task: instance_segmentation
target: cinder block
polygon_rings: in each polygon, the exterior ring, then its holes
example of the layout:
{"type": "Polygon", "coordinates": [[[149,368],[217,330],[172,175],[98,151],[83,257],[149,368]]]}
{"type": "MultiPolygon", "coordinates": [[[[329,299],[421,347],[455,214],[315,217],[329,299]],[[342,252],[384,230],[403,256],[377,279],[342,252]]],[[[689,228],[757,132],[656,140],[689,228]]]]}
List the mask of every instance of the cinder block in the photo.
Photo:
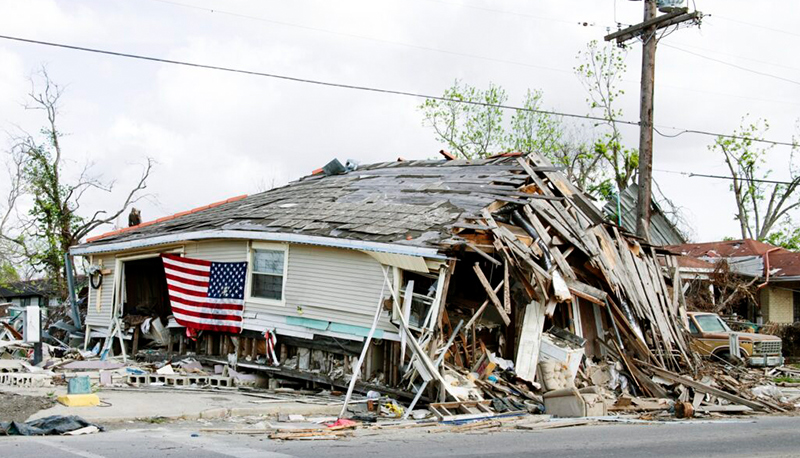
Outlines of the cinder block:
{"type": "Polygon", "coordinates": [[[233,379],[230,377],[214,376],[210,376],[208,382],[213,387],[233,387],[233,379]]]}

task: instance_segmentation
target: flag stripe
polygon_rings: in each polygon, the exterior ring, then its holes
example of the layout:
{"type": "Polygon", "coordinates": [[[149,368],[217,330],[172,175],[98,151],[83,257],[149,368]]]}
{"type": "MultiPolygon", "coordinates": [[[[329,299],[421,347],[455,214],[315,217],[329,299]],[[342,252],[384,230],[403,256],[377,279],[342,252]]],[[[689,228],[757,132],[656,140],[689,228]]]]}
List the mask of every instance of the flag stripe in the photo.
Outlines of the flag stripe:
{"type": "Polygon", "coordinates": [[[191,287],[195,288],[199,288],[198,291],[207,291],[208,285],[208,281],[203,281],[191,280],[167,273],[166,276],[168,284],[173,284],[180,285],[186,288],[191,287]]]}
{"type": "MultiPolygon", "coordinates": [[[[196,310],[186,309],[179,307],[173,306],[173,311],[184,315],[197,318],[201,318],[210,320],[214,320],[222,322],[227,321],[242,321],[242,316],[238,315],[229,314],[207,313],[201,312],[196,310]]],[[[228,324],[227,322],[222,324],[228,324]]]]}
{"type": "Polygon", "coordinates": [[[195,301],[190,298],[181,297],[175,293],[170,293],[170,298],[171,302],[195,308],[214,308],[227,311],[232,310],[243,310],[243,307],[241,303],[225,303],[205,302],[195,301]]]}
{"type": "Polygon", "coordinates": [[[173,265],[169,265],[165,264],[165,270],[175,275],[184,276],[187,278],[196,280],[209,279],[209,272],[200,270],[192,269],[181,266],[173,265]]]}
{"type": "Polygon", "coordinates": [[[176,263],[188,267],[197,269],[202,270],[209,270],[212,263],[211,261],[202,260],[184,257],[170,254],[162,255],[168,262],[172,263],[176,263]]]}
{"type": "Polygon", "coordinates": [[[174,316],[178,324],[190,328],[197,330],[205,330],[234,333],[241,333],[241,325],[230,326],[222,324],[218,324],[216,319],[211,323],[207,323],[198,318],[192,317],[186,317],[183,315],[176,313],[174,316]]]}

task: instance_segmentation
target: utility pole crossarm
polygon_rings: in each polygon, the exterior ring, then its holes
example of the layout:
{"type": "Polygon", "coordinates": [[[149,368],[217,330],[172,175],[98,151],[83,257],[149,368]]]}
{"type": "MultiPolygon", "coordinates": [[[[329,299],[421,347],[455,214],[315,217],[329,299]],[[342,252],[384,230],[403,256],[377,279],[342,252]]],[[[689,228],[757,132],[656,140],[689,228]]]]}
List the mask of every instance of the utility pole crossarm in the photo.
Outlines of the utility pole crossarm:
{"type": "Polygon", "coordinates": [[[653,26],[658,30],[674,25],[690,21],[700,21],[703,16],[702,12],[696,11],[689,13],[687,8],[680,8],[670,13],[659,16],[643,22],[612,33],[604,37],[604,41],[609,41],[616,40],[619,45],[644,33],[649,28],[653,26]]]}

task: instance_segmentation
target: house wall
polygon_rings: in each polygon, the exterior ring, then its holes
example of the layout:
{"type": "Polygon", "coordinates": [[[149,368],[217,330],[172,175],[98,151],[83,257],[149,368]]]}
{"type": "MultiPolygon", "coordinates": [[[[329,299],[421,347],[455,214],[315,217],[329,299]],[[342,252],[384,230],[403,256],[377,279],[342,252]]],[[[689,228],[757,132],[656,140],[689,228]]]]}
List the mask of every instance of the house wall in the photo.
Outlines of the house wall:
{"type": "Polygon", "coordinates": [[[781,323],[794,323],[793,291],[786,289],[767,286],[761,290],[760,295],[762,313],[764,322],[781,323]]]}
{"type": "Polygon", "coordinates": [[[104,275],[100,289],[95,289],[89,286],[89,297],[87,308],[86,325],[106,330],[111,322],[112,315],[113,295],[113,291],[115,280],[115,254],[93,255],[93,263],[98,265],[102,259],[102,270],[110,270],[109,274],[104,275]]]}
{"type": "MultiPolygon", "coordinates": [[[[286,278],[283,304],[245,303],[245,317],[244,328],[262,332],[267,329],[276,329],[279,334],[288,334],[296,337],[311,338],[316,334],[360,340],[371,325],[384,280],[380,263],[370,256],[360,251],[307,245],[291,244],[288,249],[286,278]]],[[[248,260],[248,241],[232,240],[194,242],[185,244],[183,250],[185,256],[219,262],[244,262],[248,260]]],[[[111,274],[104,275],[99,312],[97,308],[97,290],[90,290],[91,300],[88,307],[87,324],[100,329],[107,329],[110,323],[113,300],[114,271],[116,256],[125,257],[131,253],[94,256],[94,263],[103,258],[103,268],[112,270],[111,274]]],[[[389,322],[389,312],[384,312],[379,324],[377,338],[393,338],[398,329],[389,322]]],[[[389,296],[388,288],[384,293],[384,298],[389,296]]]]}

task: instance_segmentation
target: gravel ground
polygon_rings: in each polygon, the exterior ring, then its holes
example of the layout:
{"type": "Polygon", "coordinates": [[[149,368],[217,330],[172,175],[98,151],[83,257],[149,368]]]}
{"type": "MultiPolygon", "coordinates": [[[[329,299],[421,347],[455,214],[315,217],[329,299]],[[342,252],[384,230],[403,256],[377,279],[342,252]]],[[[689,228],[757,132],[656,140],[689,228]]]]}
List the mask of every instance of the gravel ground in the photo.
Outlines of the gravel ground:
{"type": "Polygon", "coordinates": [[[0,392],[0,421],[13,421],[24,422],[33,414],[41,410],[49,408],[55,403],[55,399],[47,397],[19,395],[10,393],[0,392]]]}

